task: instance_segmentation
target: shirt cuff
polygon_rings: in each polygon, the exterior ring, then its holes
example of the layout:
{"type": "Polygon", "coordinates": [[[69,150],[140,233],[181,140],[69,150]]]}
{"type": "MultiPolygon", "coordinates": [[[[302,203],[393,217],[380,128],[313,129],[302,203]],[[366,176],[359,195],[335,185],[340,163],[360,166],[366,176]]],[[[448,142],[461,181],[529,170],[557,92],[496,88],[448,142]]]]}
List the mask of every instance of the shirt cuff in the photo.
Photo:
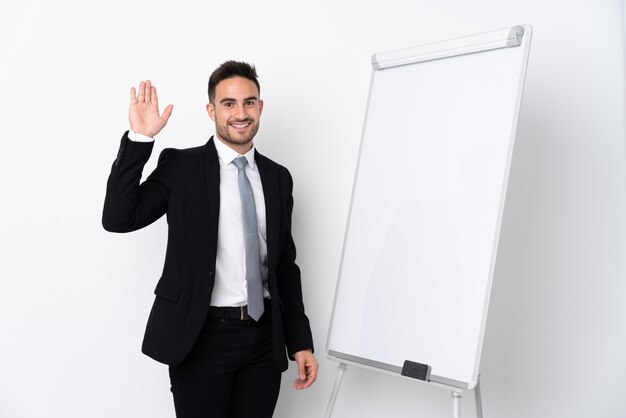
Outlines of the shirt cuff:
{"type": "Polygon", "coordinates": [[[138,142],[153,142],[154,138],[141,134],[135,132],[131,130],[130,129],[128,133],[128,137],[131,141],[138,142]]]}

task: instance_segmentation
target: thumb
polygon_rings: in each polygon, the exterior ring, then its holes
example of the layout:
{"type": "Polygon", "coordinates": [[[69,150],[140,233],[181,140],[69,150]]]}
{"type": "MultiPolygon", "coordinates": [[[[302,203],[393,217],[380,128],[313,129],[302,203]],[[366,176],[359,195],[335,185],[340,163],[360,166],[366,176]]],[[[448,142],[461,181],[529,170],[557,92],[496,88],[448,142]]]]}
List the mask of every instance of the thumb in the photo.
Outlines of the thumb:
{"type": "Polygon", "coordinates": [[[172,113],[173,109],[173,105],[171,104],[164,109],[164,110],[162,114],[162,118],[166,124],[168,120],[172,113]]]}
{"type": "Polygon", "coordinates": [[[298,363],[298,373],[299,377],[301,380],[305,380],[306,379],[305,366],[306,362],[307,361],[303,360],[299,362],[298,363]]]}

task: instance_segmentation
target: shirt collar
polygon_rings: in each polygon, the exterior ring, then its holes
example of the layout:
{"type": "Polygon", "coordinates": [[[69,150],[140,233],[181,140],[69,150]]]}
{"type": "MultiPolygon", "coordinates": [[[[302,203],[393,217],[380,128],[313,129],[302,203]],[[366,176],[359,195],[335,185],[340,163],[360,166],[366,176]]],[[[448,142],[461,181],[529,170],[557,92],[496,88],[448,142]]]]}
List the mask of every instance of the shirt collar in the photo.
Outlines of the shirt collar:
{"type": "MultiPolygon", "coordinates": [[[[219,138],[216,134],[214,141],[218,157],[222,164],[227,165],[233,162],[234,160],[242,155],[237,152],[224,143],[219,138]]],[[[254,156],[255,152],[255,148],[254,143],[250,150],[246,152],[243,156],[246,158],[251,169],[255,169],[255,160],[254,156]]]]}

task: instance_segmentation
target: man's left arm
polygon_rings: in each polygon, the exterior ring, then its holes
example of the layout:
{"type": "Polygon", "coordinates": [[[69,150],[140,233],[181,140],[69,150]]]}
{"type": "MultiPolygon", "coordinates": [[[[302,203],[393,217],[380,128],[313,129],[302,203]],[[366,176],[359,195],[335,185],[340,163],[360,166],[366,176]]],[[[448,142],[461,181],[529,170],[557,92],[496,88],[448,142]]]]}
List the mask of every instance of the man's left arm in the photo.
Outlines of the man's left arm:
{"type": "Polygon", "coordinates": [[[317,378],[318,364],[313,354],[314,348],[310,324],[305,312],[302,294],[300,269],[296,263],[296,250],[291,231],[291,218],[293,206],[293,198],[292,194],[293,182],[290,173],[285,169],[287,184],[287,200],[286,228],[282,250],[277,268],[277,274],[279,282],[279,291],[284,310],[282,316],[286,342],[288,351],[298,365],[298,378],[292,383],[295,389],[307,389],[317,378]]]}

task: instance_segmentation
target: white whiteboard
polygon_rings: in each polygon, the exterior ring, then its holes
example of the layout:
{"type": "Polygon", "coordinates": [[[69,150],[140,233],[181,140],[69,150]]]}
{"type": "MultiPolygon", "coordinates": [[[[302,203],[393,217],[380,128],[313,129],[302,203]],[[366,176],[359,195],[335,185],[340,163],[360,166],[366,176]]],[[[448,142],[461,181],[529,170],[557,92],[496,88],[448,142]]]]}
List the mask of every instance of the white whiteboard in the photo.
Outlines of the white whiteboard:
{"type": "Polygon", "coordinates": [[[503,207],[529,48],[531,27],[520,26],[475,36],[375,55],[369,98],[327,345],[327,354],[333,358],[399,372],[406,359],[431,366],[431,381],[471,390],[476,384],[503,207]],[[516,32],[519,46],[494,47],[493,41],[516,32]]]}

